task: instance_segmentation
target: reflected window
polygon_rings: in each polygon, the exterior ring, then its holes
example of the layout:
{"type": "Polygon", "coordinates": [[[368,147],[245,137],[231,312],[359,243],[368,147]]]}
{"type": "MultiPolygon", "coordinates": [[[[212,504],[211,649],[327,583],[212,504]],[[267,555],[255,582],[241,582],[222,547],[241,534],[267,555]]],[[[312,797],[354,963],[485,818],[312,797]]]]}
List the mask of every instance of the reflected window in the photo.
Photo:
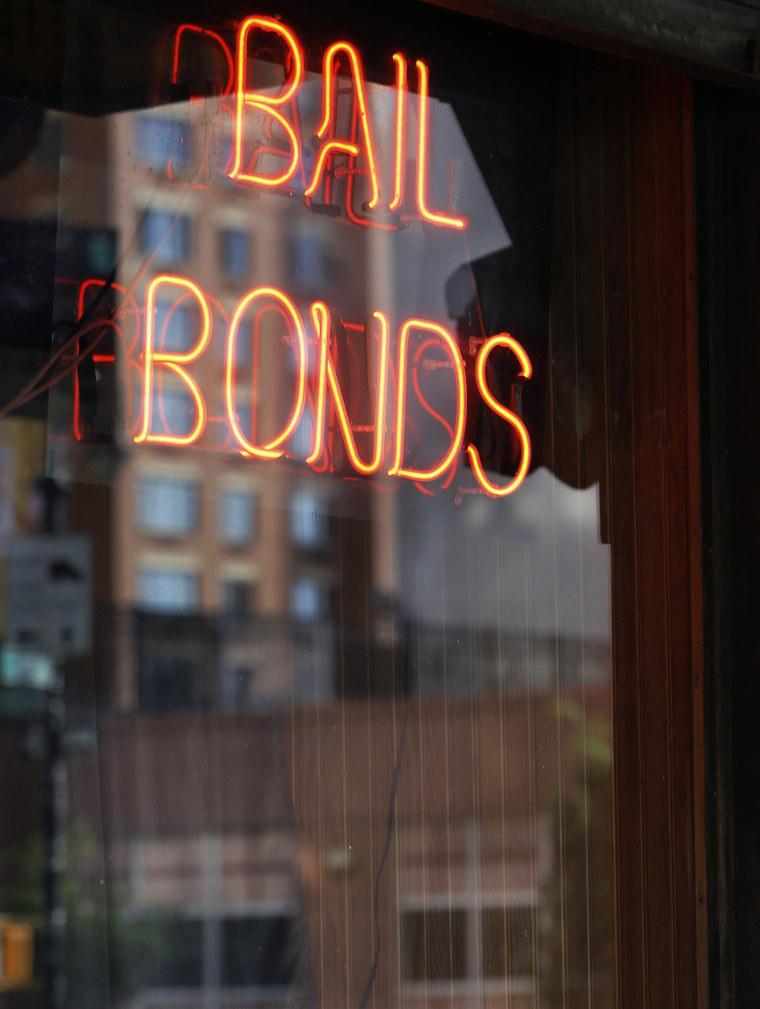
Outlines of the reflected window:
{"type": "Polygon", "coordinates": [[[308,622],[323,619],[329,614],[329,593],[328,586],[319,580],[312,578],[300,578],[293,583],[291,590],[291,611],[295,620],[301,622],[308,622]]]}
{"type": "Polygon", "coordinates": [[[457,981],[496,979],[531,979],[534,967],[536,907],[528,904],[509,905],[502,904],[480,908],[455,905],[448,907],[405,911],[402,916],[403,965],[404,979],[414,982],[457,981]]]}
{"type": "Polygon", "coordinates": [[[535,938],[536,908],[530,904],[509,906],[489,907],[482,910],[482,973],[485,978],[531,977],[533,972],[535,938]]]}
{"type": "Polygon", "coordinates": [[[153,654],[146,649],[146,653],[141,658],[139,666],[139,700],[141,711],[176,711],[187,710],[195,707],[196,665],[186,657],[160,652],[153,654]]]}
{"type": "Polygon", "coordinates": [[[327,253],[323,240],[319,235],[308,233],[302,233],[293,235],[290,244],[290,273],[300,292],[305,294],[324,293],[327,283],[327,253]]]}
{"type": "Polygon", "coordinates": [[[290,504],[290,523],[291,537],[294,544],[301,547],[317,548],[326,546],[329,541],[329,519],[323,499],[311,490],[307,488],[293,494],[290,504]]]}
{"type": "Polygon", "coordinates": [[[155,313],[155,346],[164,351],[186,351],[191,349],[199,339],[201,328],[198,313],[190,303],[167,302],[157,302],[155,313]]]}
{"type": "Polygon", "coordinates": [[[156,941],[146,944],[146,957],[145,972],[147,983],[146,988],[184,988],[201,986],[203,979],[203,929],[201,920],[180,919],[163,923],[160,928],[154,927],[156,941]]]}
{"type": "Polygon", "coordinates": [[[308,404],[306,404],[300,421],[289,442],[289,450],[294,457],[300,459],[305,459],[310,455],[312,448],[314,425],[312,412],[308,404]]]}
{"type": "Polygon", "coordinates": [[[136,123],[137,143],[137,156],[143,166],[157,171],[168,172],[181,171],[189,165],[191,154],[191,131],[188,123],[179,120],[149,115],[139,116],[136,123]]]}
{"type": "Polygon", "coordinates": [[[198,577],[195,572],[167,567],[144,567],[139,571],[137,586],[137,603],[140,608],[147,611],[170,613],[185,613],[197,610],[199,599],[198,577]]]}
{"type": "Polygon", "coordinates": [[[251,615],[255,608],[255,583],[242,579],[227,579],[222,584],[221,600],[223,615],[234,620],[242,620],[251,615]]]}
{"type": "Polygon", "coordinates": [[[222,665],[219,695],[219,705],[224,710],[232,710],[249,705],[251,700],[252,687],[256,674],[254,669],[244,664],[222,665]]]}
{"type": "Polygon", "coordinates": [[[407,980],[420,981],[440,981],[466,978],[467,950],[467,924],[465,911],[446,908],[438,910],[417,910],[404,913],[402,923],[404,976],[407,980]]]}
{"type": "Polygon", "coordinates": [[[154,266],[182,262],[190,258],[192,249],[192,223],[188,217],[171,211],[152,208],[144,211],[140,219],[140,251],[146,256],[150,256],[154,266]]]}
{"type": "Polygon", "coordinates": [[[218,512],[218,532],[220,540],[227,545],[238,545],[250,542],[254,535],[255,499],[253,494],[244,490],[235,489],[223,491],[219,497],[218,512]]]}
{"type": "Polygon", "coordinates": [[[294,982],[296,974],[297,951],[293,938],[293,918],[286,914],[226,918],[222,923],[221,936],[222,944],[222,985],[226,987],[257,987],[272,988],[289,986],[294,982]]]}
{"type": "Polygon", "coordinates": [[[211,703],[213,689],[210,680],[218,666],[217,622],[199,613],[194,588],[182,578],[183,572],[171,571],[172,579],[154,578],[149,588],[158,595],[158,603],[151,607],[143,606],[136,612],[135,631],[139,706],[142,711],[182,711],[203,709],[211,703]]]}
{"type": "Polygon", "coordinates": [[[142,531],[159,535],[172,536],[186,535],[196,529],[198,520],[198,485],[191,481],[169,479],[151,476],[142,478],[137,485],[136,509],[139,526],[142,531]]]}
{"type": "Polygon", "coordinates": [[[134,975],[145,979],[145,989],[193,989],[207,986],[227,988],[258,988],[272,991],[291,987],[296,980],[298,956],[293,916],[286,912],[253,914],[237,917],[193,917],[155,921],[146,918],[139,924],[150,941],[145,943],[140,956],[141,961],[128,964],[134,975]],[[212,956],[204,956],[204,948],[213,950],[212,956]]]}
{"type": "Polygon", "coordinates": [[[251,241],[249,233],[239,230],[230,229],[220,232],[220,256],[222,269],[228,278],[232,280],[242,280],[248,275],[251,264],[251,241]]]}
{"type": "MultiPolygon", "coordinates": [[[[484,984],[489,992],[502,989],[505,980],[525,994],[532,991],[539,958],[539,925],[542,913],[541,896],[550,867],[551,853],[542,846],[547,821],[538,830],[526,819],[510,818],[506,823],[495,817],[452,824],[451,833],[443,840],[431,829],[409,828],[404,837],[407,848],[400,919],[403,980],[411,986],[453,981],[464,987],[484,984]],[[438,875],[438,868],[446,866],[444,876],[438,875]]],[[[547,931],[543,935],[542,955],[548,961],[547,931]]]]}
{"type": "MultiPolygon", "coordinates": [[[[187,435],[192,429],[196,416],[194,403],[189,393],[182,388],[174,387],[168,387],[160,388],[158,384],[154,387],[151,434],[187,435]]],[[[140,408],[138,404],[137,415],[139,416],[140,408]]]]}
{"type": "Polygon", "coordinates": [[[215,132],[214,155],[216,168],[221,182],[235,183],[227,178],[228,174],[232,167],[234,156],[233,139],[232,134],[222,129],[218,126],[215,132]]]}

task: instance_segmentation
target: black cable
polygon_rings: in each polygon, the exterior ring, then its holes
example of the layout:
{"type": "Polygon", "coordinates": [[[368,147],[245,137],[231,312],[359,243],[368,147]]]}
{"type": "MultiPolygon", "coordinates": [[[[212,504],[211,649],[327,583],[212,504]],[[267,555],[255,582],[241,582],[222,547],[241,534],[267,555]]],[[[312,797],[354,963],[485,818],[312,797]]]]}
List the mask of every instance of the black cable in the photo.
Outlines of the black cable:
{"type": "MultiPolygon", "coordinates": [[[[0,410],[0,418],[12,410],[17,409],[34,399],[53,384],[69,373],[70,369],[64,369],[63,372],[55,373],[46,383],[42,384],[46,374],[72,344],[80,331],[98,307],[115,281],[117,266],[114,267],[99,292],[77,321],[61,320],[54,323],[51,330],[51,338],[55,339],[56,332],[62,328],[69,328],[69,334],[22,390],[4,404],[0,410]]],[[[82,357],[92,352],[102,334],[94,338],[82,357]]]]}
{"type": "Polygon", "coordinates": [[[395,762],[390,791],[385,845],[376,874],[373,901],[374,907],[375,945],[373,961],[358,1009],[366,1009],[373,988],[380,959],[381,935],[379,915],[379,891],[382,875],[389,852],[394,830],[396,804],[401,767],[406,738],[409,712],[411,629],[410,619],[407,617],[404,624],[405,648],[403,666],[403,686],[404,708],[402,730],[395,762]]]}
{"type": "MultiPolygon", "coordinates": [[[[72,325],[72,330],[68,338],[68,341],[80,331],[99,306],[112,287],[115,281],[117,272],[117,265],[115,265],[110,273],[89,305],[83,312],[79,319],[72,325]]],[[[66,323],[60,322],[53,327],[54,331],[59,326],[66,323]]]]}

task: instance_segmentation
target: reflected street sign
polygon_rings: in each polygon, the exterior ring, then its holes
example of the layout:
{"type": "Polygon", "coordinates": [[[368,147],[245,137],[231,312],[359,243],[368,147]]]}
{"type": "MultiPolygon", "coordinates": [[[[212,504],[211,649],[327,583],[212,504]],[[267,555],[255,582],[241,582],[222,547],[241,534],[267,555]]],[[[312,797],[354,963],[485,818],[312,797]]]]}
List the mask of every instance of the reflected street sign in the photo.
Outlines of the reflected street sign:
{"type": "Polygon", "coordinates": [[[6,642],[22,648],[62,656],[87,654],[91,647],[91,547],[89,538],[84,536],[36,536],[15,539],[8,546],[6,572],[6,642]]]}

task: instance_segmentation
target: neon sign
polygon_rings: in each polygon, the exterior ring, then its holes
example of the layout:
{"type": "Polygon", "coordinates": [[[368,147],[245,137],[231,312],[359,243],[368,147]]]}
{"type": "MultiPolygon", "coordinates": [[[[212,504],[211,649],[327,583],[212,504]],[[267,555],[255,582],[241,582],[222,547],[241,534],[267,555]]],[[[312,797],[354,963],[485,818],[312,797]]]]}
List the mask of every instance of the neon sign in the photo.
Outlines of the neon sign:
{"type": "MultiPolygon", "coordinates": [[[[428,494],[450,486],[458,476],[458,491],[501,497],[514,493],[525,480],[531,461],[531,439],[517,407],[519,385],[532,376],[532,364],[523,346],[507,332],[487,335],[482,324],[477,338],[416,314],[392,322],[388,311],[374,310],[365,321],[344,322],[323,298],[312,299],[307,309],[274,283],[254,285],[227,310],[194,279],[165,271],[149,279],[140,307],[131,288],[110,285],[120,305],[102,322],[119,338],[112,353],[98,356],[100,365],[111,364],[126,380],[126,431],[136,444],[185,448],[195,446],[235,453],[252,460],[291,460],[292,465],[364,479],[383,476],[412,482],[428,494]],[[182,340],[169,338],[174,314],[184,319],[182,340]],[[487,475],[497,452],[509,477],[487,475]],[[494,433],[487,450],[477,436],[487,423],[494,433]]],[[[199,37],[222,52],[223,94],[232,125],[232,146],[224,173],[240,185],[301,197],[308,208],[331,206],[338,180],[345,179],[346,218],[363,226],[394,229],[413,219],[435,227],[465,231],[468,219],[434,207],[430,195],[429,67],[416,59],[418,93],[415,166],[408,166],[408,62],[400,52],[393,55],[392,125],[382,133],[393,138],[393,158],[379,159],[371,117],[372,108],[359,51],[345,40],[328,45],[322,56],[321,109],[309,150],[304,146],[298,100],[306,75],[304,52],[296,35],[282,21],[252,15],[238,26],[234,57],[220,34],[184,24],[175,32],[171,79],[178,80],[182,41],[199,37]],[[261,71],[252,55],[264,52],[268,60],[268,87],[253,88],[261,71]],[[357,213],[356,183],[366,198],[357,213]],[[283,79],[272,88],[272,67],[283,79]],[[416,218],[404,212],[414,198],[416,218]]],[[[87,300],[102,294],[103,280],[86,280],[78,292],[79,318],[85,316],[87,300]]],[[[73,431],[83,441],[77,375],[75,370],[73,431]]]]}
{"type": "Polygon", "coordinates": [[[207,300],[198,285],[184,277],[160,275],[153,278],[147,286],[145,316],[145,337],[143,353],[143,365],[142,426],[134,438],[136,443],[149,442],[180,446],[194,444],[206,427],[206,408],[204,396],[196,381],[188,371],[187,366],[200,358],[208,345],[211,335],[211,311],[207,300]],[[192,294],[202,313],[202,332],[196,343],[189,351],[169,352],[155,349],[156,292],[160,286],[167,284],[185,289],[192,294]],[[191,394],[195,407],[195,422],[189,433],[181,435],[173,434],[155,435],[152,430],[153,386],[155,369],[162,367],[174,374],[191,394]]]}
{"type": "Polygon", "coordinates": [[[236,181],[271,187],[279,187],[291,180],[300,162],[300,144],[293,125],[280,109],[294,99],[302,84],[304,73],[304,59],[302,49],[295,36],[287,27],[271,18],[250,17],[242,22],[238,31],[235,93],[236,99],[236,113],[233,145],[234,149],[234,161],[229,176],[236,181]],[[275,96],[247,91],[247,58],[249,33],[258,30],[278,34],[284,41],[292,60],[289,78],[281,92],[275,96]],[[245,136],[246,112],[250,109],[257,110],[278,124],[286,136],[289,146],[288,165],[277,175],[255,173],[245,167],[245,136]]]}
{"type": "MultiPolygon", "coordinates": [[[[359,424],[350,415],[357,410],[356,397],[350,397],[356,375],[341,372],[336,359],[337,332],[345,328],[322,300],[311,303],[307,323],[290,295],[275,286],[259,286],[242,295],[228,320],[213,299],[197,283],[181,275],[161,274],[151,279],[145,293],[142,342],[135,330],[135,304],[130,295],[112,323],[121,339],[126,372],[140,393],[132,397],[139,419],[136,429],[128,422],[135,443],[180,447],[199,445],[214,447],[207,436],[210,422],[223,423],[227,437],[215,446],[254,459],[296,458],[290,444],[301,426],[310,441],[302,462],[316,472],[332,471],[342,450],[354,475],[366,477],[382,473],[421,485],[450,484],[464,450],[477,486],[465,489],[500,497],[514,493],[524,481],[530,465],[532,443],[521,418],[495,395],[489,383],[488,367],[491,354],[499,347],[511,353],[519,364],[518,380],[531,377],[531,361],[521,344],[506,332],[492,336],[468,352],[445,326],[423,318],[408,318],[400,324],[394,349],[388,315],[374,311],[360,331],[374,367],[372,422],[359,424]],[[477,446],[465,439],[466,420],[473,408],[487,409],[512,431],[519,445],[519,464],[511,481],[497,484],[486,475],[477,446]],[[271,314],[281,322],[271,348],[281,372],[291,376],[285,393],[270,372],[256,367],[256,348],[250,374],[254,387],[248,431],[237,396],[244,386],[238,362],[244,324],[247,338],[260,345],[262,322],[271,314]],[[225,327],[223,369],[224,417],[212,416],[207,403],[214,393],[193,370],[221,339],[213,331],[220,323],[225,327]],[[163,332],[176,306],[189,301],[195,309],[199,327],[192,346],[171,350],[163,347],[163,332]],[[435,457],[425,459],[408,417],[410,403],[438,423],[441,430],[435,457]],[[287,414],[276,433],[260,441],[255,439],[256,409],[273,394],[287,414]],[[425,371],[444,372],[453,418],[448,418],[427,397],[421,385],[425,371]],[[175,430],[164,409],[166,377],[189,403],[188,430],[175,430]],[[169,293],[173,296],[162,329],[157,335],[157,303],[169,293]],[[370,452],[360,453],[357,434],[370,443],[370,452]],[[468,393],[466,357],[475,374],[468,393]],[[481,402],[471,403],[473,387],[481,402]],[[122,315],[128,324],[122,333],[122,315]]],[[[103,282],[84,281],[78,298],[83,305],[85,292],[103,282]]],[[[81,440],[75,384],[74,434],[81,440]]],[[[115,364],[116,355],[100,357],[101,362],[115,364]]]]}
{"type": "Polygon", "coordinates": [[[468,223],[465,217],[431,207],[430,186],[430,134],[429,69],[421,59],[414,62],[417,74],[417,124],[414,197],[415,213],[406,207],[405,179],[407,160],[406,129],[409,98],[407,59],[399,52],[392,56],[395,99],[393,138],[392,179],[381,179],[368,90],[360,53],[352,43],[338,40],[327,47],[323,55],[321,117],[309,145],[304,145],[298,100],[305,78],[305,56],[300,40],[287,25],[271,17],[251,16],[243,20],[237,30],[234,57],[220,34],[186,23],[176,30],[172,55],[172,83],[177,83],[180,73],[180,53],[183,41],[200,39],[219,51],[226,80],[219,99],[222,110],[233,119],[232,152],[224,170],[227,176],[238,183],[303,198],[308,208],[332,213],[339,212],[332,193],[336,179],[346,178],[346,217],[354,223],[384,229],[397,229],[416,219],[438,227],[464,230],[468,223]],[[250,87],[257,54],[264,50],[269,57],[279,52],[284,80],[278,90],[250,87]],[[357,178],[365,177],[369,194],[358,214],[353,204],[357,178]],[[267,169],[259,163],[274,160],[276,167],[267,169]]]}

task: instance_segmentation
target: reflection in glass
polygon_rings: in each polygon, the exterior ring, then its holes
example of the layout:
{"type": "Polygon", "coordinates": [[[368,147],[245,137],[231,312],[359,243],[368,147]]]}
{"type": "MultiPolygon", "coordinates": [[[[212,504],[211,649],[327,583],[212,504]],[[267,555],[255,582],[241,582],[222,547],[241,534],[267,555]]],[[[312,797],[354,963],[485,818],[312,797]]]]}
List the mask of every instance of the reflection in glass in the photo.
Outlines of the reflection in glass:
{"type": "MultiPolygon", "coordinates": [[[[131,986],[105,980],[99,1004],[243,1006],[295,1002],[326,1008],[507,1005],[512,1009],[609,1004],[613,988],[612,919],[609,548],[601,539],[599,376],[603,349],[549,318],[557,265],[553,265],[557,93],[552,52],[523,67],[511,38],[499,36],[499,68],[507,50],[527,77],[471,88],[489,70],[476,45],[459,63],[431,57],[429,202],[468,219],[464,233],[423,223],[413,211],[419,97],[410,90],[404,136],[410,177],[401,214],[368,212],[366,174],[341,154],[322,202],[304,200],[301,179],[290,194],[247,191],[224,175],[233,99],[210,89],[158,112],[119,111],[87,124],[102,140],[99,193],[81,202],[90,162],[73,156],[61,163],[60,228],[40,227],[29,207],[29,246],[44,250],[54,306],[32,278],[3,293],[22,332],[43,332],[47,353],[50,319],[74,320],[93,304],[92,352],[78,365],[68,347],[67,374],[51,393],[47,461],[38,444],[35,464],[68,485],[76,524],[92,536],[98,586],[95,655],[72,661],[71,678],[88,669],[100,749],[71,765],[71,818],[91,824],[92,849],[70,869],[78,901],[118,928],[112,944],[131,986]],[[189,278],[207,300],[212,327],[209,351],[191,364],[157,368],[151,432],[185,436],[197,417],[187,375],[198,385],[209,415],[196,444],[182,447],[133,442],[142,415],[145,284],[163,271],[189,278]],[[486,380],[500,404],[526,420],[533,460],[525,484],[504,499],[483,495],[463,450],[437,481],[424,478],[451,446],[457,413],[494,486],[514,478],[521,444],[478,392],[475,362],[486,338],[508,330],[531,357],[534,377],[524,382],[506,350],[490,357],[486,380]],[[331,386],[325,398],[324,439],[316,452],[319,344],[310,307],[316,299],[331,313],[329,354],[360,457],[370,459],[380,367],[375,313],[385,313],[391,333],[381,472],[361,478],[343,444],[331,386]],[[260,445],[276,437],[292,410],[298,376],[294,328],[275,304],[245,315],[234,356],[226,354],[230,321],[246,292],[259,285],[287,294],[304,323],[306,396],[297,427],[270,460],[239,451],[228,413],[260,445]],[[399,365],[398,328],[410,318],[445,328],[450,345],[420,326],[399,365]],[[463,364],[465,403],[457,406],[453,350],[463,364]],[[395,429],[405,424],[394,473],[395,429]],[[408,394],[398,410],[399,368],[408,394]]],[[[161,350],[181,356],[196,346],[199,306],[159,299],[155,329],[161,350]]],[[[52,140],[76,149],[83,118],[63,112],[23,185],[44,204],[52,140]]],[[[3,538],[26,531],[17,517],[32,480],[21,464],[27,448],[8,433],[3,455],[16,464],[3,517],[3,538]]],[[[367,98],[380,138],[394,137],[396,95],[389,83],[393,46],[385,78],[373,67],[367,98]]],[[[320,114],[321,76],[309,69],[302,96],[303,137],[312,137],[320,114]]],[[[282,139],[250,115],[249,129],[277,165],[282,139]]],[[[227,66],[223,35],[204,34],[216,74],[227,66]]],[[[267,50],[250,70],[278,87],[276,56],[267,50]]],[[[357,129],[346,88],[340,88],[337,131],[357,129]]],[[[380,175],[393,178],[393,144],[377,143],[380,175]]],[[[72,940],[71,963],[95,942],[84,932],[72,940]]],[[[187,30],[180,55],[195,53],[187,30]]]]}
{"type": "Polygon", "coordinates": [[[220,495],[218,503],[219,513],[219,536],[224,543],[231,544],[243,544],[248,542],[254,534],[254,513],[255,497],[250,491],[244,490],[231,489],[223,491],[220,495]]]}
{"type": "Polygon", "coordinates": [[[172,170],[180,171],[188,166],[191,160],[191,131],[187,123],[180,119],[169,119],[162,116],[143,114],[137,118],[136,124],[137,144],[137,156],[142,165],[152,170],[163,172],[172,170]]]}
{"type": "Polygon", "coordinates": [[[151,257],[156,266],[182,263],[190,258],[192,245],[192,223],[188,217],[175,215],[172,211],[151,208],[140,213],[139,222],[140,248],[142,253],[151,257]]]}
{"type": "Polygon", "coordinates": [[[239,281],[245,279],[250,269],[251,251],[251,239],[249,233],[239,230],[227,229],[220,233],[221,266],[228,278],[239,281]]]}
{"type": "Polygon", "coordinates": [[[194,482],[151,476],[142,479],[137,488],[136,512],[138,525],[146,532],[169,536],[181,536],[192,532],[196,527],[198,516],[198,487],[194,482]]]}
{"type": "Polygon", "coordinates": [[[193,572],[168,568],[142,568],[138,576],[137,603],[143,609],[152,611],[175,612],[190,612],[198,607],[198,576],[193,572]]]}
{"type": "Polygon", "coordinates": [[[290,503],[290,529],[293,542],[302,547],[322,547],[327,544],[329,537],[329,525],[325,502],[321,500],[320,496],[309,489],[302,489],[293,494],[290,503]]]}
{"type": "Polygon", "coordinates": [[[189,305],[185,303],[165,302],[158,302],[156,306],[155,319],[156,349],[166,352],[186,351],[190,350],[197,340],[199,330],[198,313],[189,305]]]}
{"type": "Polygon", "coordinates": [[[328,587],[316,579],[308,578],[300,578],[293,583],[291,591],[292,611],[294,619],[300,622],[314,622],[322,619],[328,614],[328,587]]]}

